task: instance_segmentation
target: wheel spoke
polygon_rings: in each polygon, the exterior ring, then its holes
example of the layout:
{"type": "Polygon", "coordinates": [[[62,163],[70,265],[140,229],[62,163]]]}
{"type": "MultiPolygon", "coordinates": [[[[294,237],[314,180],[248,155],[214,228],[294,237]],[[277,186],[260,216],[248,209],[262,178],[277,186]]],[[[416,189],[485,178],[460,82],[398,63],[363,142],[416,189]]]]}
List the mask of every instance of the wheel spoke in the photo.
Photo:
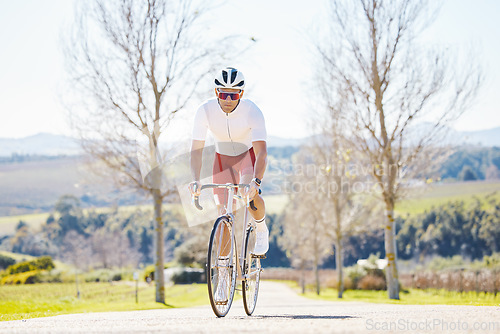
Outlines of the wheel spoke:
{"type": "Polygon", "coordinates": [[[225,217],[221,217],[216,222],[210,238],[207,263],[207,281],[209,297],[213,311],[218,317],[222,317],[226,315],[230,308],[234,294],[235,283],[236,279],[234,267],[234,259],[230,259],[231,249],[234,249],[234,239],[231,241],[231,229],[229,221],[225,217]]]}
{"type": "Polygon", "coordinates": [[[245,239],[245,248],[244,261],[245,279],[243,282],[243,298],[245,311],[248,315],[252,314],[255,308],[258,294],[258,289],[259,285],[261,268],[260,265],[260,260],[252,257],[249,251],[253,250],[255,243],[255,232],[253,229],[247,232],[247,236],[245,239]]]}

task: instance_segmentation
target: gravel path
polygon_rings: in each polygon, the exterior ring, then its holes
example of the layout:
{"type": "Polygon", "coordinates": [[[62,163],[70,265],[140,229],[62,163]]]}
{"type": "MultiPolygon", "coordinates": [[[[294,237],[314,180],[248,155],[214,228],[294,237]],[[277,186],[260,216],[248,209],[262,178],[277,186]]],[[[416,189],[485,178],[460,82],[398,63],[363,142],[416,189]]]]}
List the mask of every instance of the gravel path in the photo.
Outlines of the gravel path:
{"type": "Polygon", "coordinates": [[[241,299],[234,302],[230,312],[225,318],[216,318],[209,306],[179,309],[77,314],[65,315],[16,321],[0,322],[0,333],[243,333],[388,333],[500,333],[500,307],[449,306],[443,305],[428,305],[424,306],[412,305],[375,304],[356,302],[332,302],[311,300],[299,296],[286,286],[279,283],[263,281],[256,310],[253,316],[249,317],[245,315],[241,299]]]}

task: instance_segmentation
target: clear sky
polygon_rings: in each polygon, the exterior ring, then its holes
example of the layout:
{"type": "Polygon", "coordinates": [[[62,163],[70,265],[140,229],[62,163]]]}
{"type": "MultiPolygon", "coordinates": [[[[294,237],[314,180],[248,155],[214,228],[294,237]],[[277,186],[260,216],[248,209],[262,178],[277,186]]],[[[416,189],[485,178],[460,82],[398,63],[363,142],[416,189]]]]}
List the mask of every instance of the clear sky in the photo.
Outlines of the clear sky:
{"type": "MultiPolygon", "coordinates": [[[[282,137],[302,137],[308,134],[307,121],[309,113],[315,113],[309,107],[306,81],[311,79],[308,57],[309,46],[303,35],[316,25],[324,0],[263,0],[241,1],[232,0],[218,10],[213,22],[242,35],[255,37],[257,41],[251,51],[233,64],[244,72],[249,84],[245,95],[257,103],[264,113],[269,134],[282,137]]],[[[63,90],[63,63],[59,42],[61,28],[70,23],[73,16],[73,0],[16,0],[0,0],[0,137],[22,137],[44,132],[59,134],[71,134],[66,121],[65,112],[60,102],[60,94],[63,90]]],[[[466,50],[471,46],[478,50],[487,79],[476,105],[454,125],[459,130],[475,130],[491,128],[500,126],[500,112],[496,98],[500,89],[500,21],[497,17],[500,12],[500,0],[447,0],[437,21],[427,34],[428,43],[453,45],[466,50]]],[[[183,135],[188,136],[192,110],[185,110],[178,120],[183,135]]]]}

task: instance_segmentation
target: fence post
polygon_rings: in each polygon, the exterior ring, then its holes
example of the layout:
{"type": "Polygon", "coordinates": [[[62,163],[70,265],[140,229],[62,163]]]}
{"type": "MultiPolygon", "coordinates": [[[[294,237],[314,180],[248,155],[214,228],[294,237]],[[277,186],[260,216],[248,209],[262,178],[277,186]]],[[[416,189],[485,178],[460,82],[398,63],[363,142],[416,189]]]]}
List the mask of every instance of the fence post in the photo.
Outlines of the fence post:
{"type": "Polygon", "coordinates": [[[476,296],[479,296],[479,275],[480,271],[478,270],[476,270],[475,275],[475,284],[476,296]]]}
{"type": "Polygon", "coordinates": [[[493,284],[494,292],[494,297],[496,300],[497,292],[498,292],[497,285],[497,269],[494,269],[493,272],[493,282],[494,286],[493,284]]]}
{"type": "Polygon", "coordinates": [[[447,290],[451,292],[452,290],[453,292],[453,274],[451,270],[448,273],[448,288],[447,290]]]}
{"type": "Polygon", "coordinates": [[[459,291],[461,295],[463,292],[463,269],[460,269],[459,272],[459,291]]]}

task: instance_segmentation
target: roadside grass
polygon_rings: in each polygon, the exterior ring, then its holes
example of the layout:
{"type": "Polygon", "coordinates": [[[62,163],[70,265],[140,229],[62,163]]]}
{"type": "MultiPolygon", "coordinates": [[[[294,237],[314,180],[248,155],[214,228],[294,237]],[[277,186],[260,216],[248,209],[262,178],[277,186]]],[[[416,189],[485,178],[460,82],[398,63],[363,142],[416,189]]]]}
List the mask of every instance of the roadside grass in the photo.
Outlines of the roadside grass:
{"type": "Polygon", "coordinates": [[[94,312],[123,311],[173,308],[209,305],[206,284],[176,285],[166,288],[166,305],[155,302],[155,289],[154,285],[147,286],[144,282],[139,286],[138,303],[135,302],[135,282],[121,282],[119,283],[84,283],[79,286],[80,298],[76,298],[76,287],[74,283],[48,283],[28,285],[4,285],[0,287],[0,321],[16,320],[52,316],[63,314],[94,312]]]}
{"type": "Polygon", "coordinates": [[[291,288],[302,296],[312,299],[332,301],[349,301],[378,303],[408,305],[459,305],[482,306],[500,306],[500,293],[495,297],[493,293],[459,292],[443,290],[444,289],[428,289],[424,290],[418,289],[410,289],[400,292],[400,300],[393,300],[388,298],[387,291],[361,290],[346,290],[343,294],[343,299],[338,299],[338,290],[331,288],[322,288],[318,297],[313,286],[307,286],[305,294],[301,294],[297,282],[286,282],[291,288]]]}

